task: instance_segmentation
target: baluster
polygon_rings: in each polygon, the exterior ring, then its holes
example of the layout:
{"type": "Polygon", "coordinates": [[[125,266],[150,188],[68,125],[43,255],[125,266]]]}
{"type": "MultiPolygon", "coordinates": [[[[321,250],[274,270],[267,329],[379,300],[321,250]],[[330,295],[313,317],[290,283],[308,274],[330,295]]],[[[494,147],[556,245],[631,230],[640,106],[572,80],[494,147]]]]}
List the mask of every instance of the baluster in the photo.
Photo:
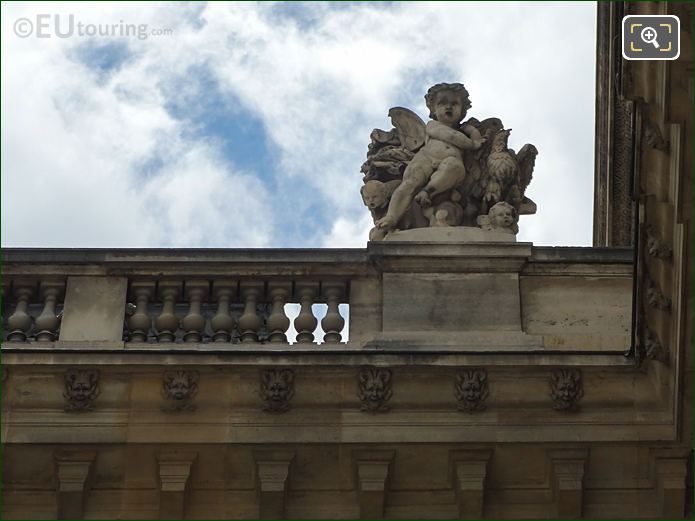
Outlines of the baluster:
{"type": "Polygon", "coordinates": [[[339,314],[339,303],[344,294],[345,285],[341,283],[336,284],[335,283],[323,284],[323,293],[328,307],[326,315],[321,321],[321,325],[325,333],[324,338],[324,342],[329,343],[336,343],[340,342],[342,338],[340,334],[344,326],[345,322],[344,318],[339,314]]]}
{"type": "Polygon", "coordinates": [[[14,312],[8,319],[8,325],[9,333],[7,337],[7,341],[25,341],[28,333],[32,325],[32,317],[27,313],[28,303],[29,299],[33,293],[34,286],[27,284],[16,285],[14,289],[14,294],[17,301],[16,307],[14,312]]]}
{"type": "Polygon", "coordinates": [[[257,283],[250,282],[241,284],[241,295],[245,303],[245,307],[244,312],[240,318],[238,323],[241,336],[241,341],[245,343],[258,341],[258,333],[262,324],[262,319],[258,316],[256,308],[258,301],[263,291],[263,283],[257,283]]]}
{"type": "Polygon", "coordinates": [[[305,283],[303,284],[298,284],[296,292],[300,305],[300,311],[294,322],[297,335],[296,339],[298,343],[312,343],[314,340],[314,332],[318,324],[317,318],[313,315],[312,306],[314,302],[315,296],[318,292],[318,283],[305,283]]]}
{"type": "Polygon", "coordinates": [[[182,327],[184,331],[183,342],[200,342],[202,339],[202,333],[205,327],[205,319],[201,313],[201,302],[208,296],[209,284],[206,280],[197,280],[186,283],[186,293],[190,304],[188,314],[182,319],[182,327]]]}
{"type": "Polygon", "coordinates": [[[159,290],[163,303],[163,308],[161,313],[155,320],[155,327],[157,331],[157,337],[159,342],[173,342],[175,339],[175,335],[178,328],[178,319],[174,311],[175,303],[180,290],[180,284],[175,282],[166,281],[160,283],[159,290]]]}
{"type": "Polygon", "coordinates": [[[60,324],[60,320],[56,315],[56,304],[58,299],[63,293],[65,285],[64,281],[48,281],[46,282],[41,282],[40,289],[41,295],[44,300],[44,306],[42,312],[35,320],[35,325],[38,332],[35,335],[37,341],[53,341],[56,337],[56,333],[60,324]]]}
{"type": "Polygon", "coordinates": [[[269,294],[272,304],[272,309],[266,323],[270,342],[276,343],[279,342],[287,342],[286,332],[291,322],[285,313],[284,306],[291,292],[291,283],[271,283],[269,286],[269,294]]]}
{"type": "Polygon", "coordinates": [[[212,317],[210,325],[213,332],[213,340],[216,342],[230,342],[232,333],[236,323],[235,318],[230,315],[229,308],[230,301],[234,297],[236,290],[237,282],[229,281],[215,281],[213,284],[213,293],[218,305],[216,314],[212,317]]]}
{"type": "Polygon", "coordinates": [[[148,307],[149,301],[154,293],[154,283],[141,281],[131,283],[131,291],[136,301],[136,309],[134,314],[128,318],[127,324],[130,335],[130,342],[138,343],[147,342],[149,333],[152,326],[152,320],[148,313],[148,307]]]}

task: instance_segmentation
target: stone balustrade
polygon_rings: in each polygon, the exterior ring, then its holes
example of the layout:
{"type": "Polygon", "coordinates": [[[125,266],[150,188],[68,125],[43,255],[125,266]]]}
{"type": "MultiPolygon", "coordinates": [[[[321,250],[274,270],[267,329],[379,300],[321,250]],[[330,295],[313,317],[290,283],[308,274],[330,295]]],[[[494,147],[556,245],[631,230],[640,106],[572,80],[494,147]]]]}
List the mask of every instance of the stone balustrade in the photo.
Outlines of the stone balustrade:
{"type": "Polygon", "coordinates": [[[39,342],[49,342],[58,338],[62,316],[63,298],[65,294],[66,279],[57,277],[35,278],[24,277],[10,280],[3,279],[3,307],[6,301],[15,301],[10,315],[3,313],[4,323],[5,340],[13,342],[24,342],[29,340],[39,342]]]}
{"type": "MultiPolygon", "coordinates": [[[[291,340],[300,344],[325,343],[339,343],[346,340],[347,332],[343,332],[346,322],[339,305],[348,303],[350,281],[274,280],[193,279],[183,280],[136,280],[129,281],[128,301],[123,339],[132,343],[156,342],[209,343],[233,343],[252,344],[256,343],[287,344],[291,340]],[[320,321],[315,314],[316,304],[323,304],[326,310],[320,321]],[[292,303],[299,313],[292,322],[287,314],[292,303]]],[[[347,313],[347,306],[343,306],[343,313],[347,313]]]]}
{"type": "Polygon", "coordinates": [[[3,287],[4,348],[18,348],[113,349],[262,349],[302,348],[466,352],[588,352],[623,353],[629,350],[632,313],[632,255],[631,250],[579,248],[536,248],[526,243],[429,244],[372,242],[366,250],[3,250],[3,287]]]}

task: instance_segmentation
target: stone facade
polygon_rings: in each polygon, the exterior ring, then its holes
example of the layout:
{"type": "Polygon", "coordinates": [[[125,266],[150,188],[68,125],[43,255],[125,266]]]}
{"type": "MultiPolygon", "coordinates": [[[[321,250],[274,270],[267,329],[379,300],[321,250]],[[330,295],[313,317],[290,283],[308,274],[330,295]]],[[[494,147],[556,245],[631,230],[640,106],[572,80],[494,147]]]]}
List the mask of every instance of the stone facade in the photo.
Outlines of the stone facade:
{"type": "Polygon", "coordinates": [[[514,241],[421,243],[394,239],[370,243],[365,250],[4,250],[2,365],[3,518],[190,518],[677,518],[692,514],[693,257],[692,44],[691,4],[599,4],[599,64],[596,231],[598,248],[544,248],[514,241]],[[682,58],[673,62],[620,62],[609,50],[625,9],[634,14],[672,12],[682,17],[682,58]],[[289,345],[285,303],[299,303],[299,314],[292,322],[298,341],[289,345]],[[634,168],[625,171],[613,158],[617,141],[634,157],[634,168]],[[635,199],[623,199],[621,175],[633,180],[635,199]],[[627,130],[616,113],[634,109],[627,130]],[[325,303],[325,315],[314,316],[314,303],[325,303]],[[349,304],[349,326],[338,311],[349,304]]]}

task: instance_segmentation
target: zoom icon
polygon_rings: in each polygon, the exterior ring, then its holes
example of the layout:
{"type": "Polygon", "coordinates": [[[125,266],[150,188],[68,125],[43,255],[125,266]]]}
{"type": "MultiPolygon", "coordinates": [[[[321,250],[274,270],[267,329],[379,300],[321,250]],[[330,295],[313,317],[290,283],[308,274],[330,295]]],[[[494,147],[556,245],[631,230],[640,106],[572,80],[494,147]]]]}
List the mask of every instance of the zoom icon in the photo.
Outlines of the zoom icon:
{"type": "Polygon", "coordinates": [[[673,15],[628,15],[623,18],[622,29],[622,56],[628,60],[674,60],[678,58],[680,53],[680,21],[678,17],[673,15]]]}

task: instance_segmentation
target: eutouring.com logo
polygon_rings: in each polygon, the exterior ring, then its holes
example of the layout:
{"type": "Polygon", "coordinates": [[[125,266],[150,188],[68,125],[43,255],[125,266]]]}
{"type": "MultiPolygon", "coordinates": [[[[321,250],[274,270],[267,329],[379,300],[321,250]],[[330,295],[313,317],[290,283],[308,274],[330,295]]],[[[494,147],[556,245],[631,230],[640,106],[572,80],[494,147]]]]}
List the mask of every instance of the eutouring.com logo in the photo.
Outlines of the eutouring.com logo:
{"type": "Polygon", "coordinates": [[[148,24],[139,24],[127,23],[120,19],[117,23],[87,23],[76,19],[75,15],[45,14],[46,13],[30,17],[18,18],[13,25],[13,30],[16,36],[23,38],[33,37],[46,39],[51,38],[93,37],[134,38],[144,40],[151,36],[169,36],[173,34],[173,29],[165,28],[150,28],[148,24]]]}

